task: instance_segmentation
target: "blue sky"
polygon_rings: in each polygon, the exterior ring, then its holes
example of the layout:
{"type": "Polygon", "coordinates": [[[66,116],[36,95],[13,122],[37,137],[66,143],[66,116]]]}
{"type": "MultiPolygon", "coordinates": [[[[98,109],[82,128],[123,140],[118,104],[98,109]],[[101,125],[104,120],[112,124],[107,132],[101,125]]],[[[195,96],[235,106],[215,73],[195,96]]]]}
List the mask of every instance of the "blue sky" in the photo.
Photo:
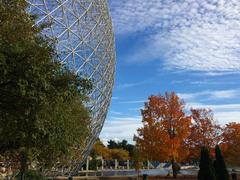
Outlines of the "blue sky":
{"type": "Polygon", "coordinates": [[[240,7],[240,0],[110,0],[109,3],[111,15],[113,20],[116,42],[116,74],[115,85],[111,104],[105,124],[99,137],[105,142],[111,139],[121,140],[126,139],[131,142],[136,129],[141,126],[141,117],[140,110],[147,99],[150,95],[155,95],[169,91],[175,91],[186,103],[186,108],[195,107],[193,108],[204,107],[213,109],[216,121],[223,125],[229,122],[240,122],[240,7]]]}

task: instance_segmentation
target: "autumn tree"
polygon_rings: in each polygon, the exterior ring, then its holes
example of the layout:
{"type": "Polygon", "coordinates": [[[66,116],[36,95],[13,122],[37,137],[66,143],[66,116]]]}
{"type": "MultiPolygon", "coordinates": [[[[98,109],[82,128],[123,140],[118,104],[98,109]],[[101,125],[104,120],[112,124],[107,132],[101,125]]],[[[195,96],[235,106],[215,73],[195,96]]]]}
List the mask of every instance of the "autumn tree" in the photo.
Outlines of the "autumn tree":
{"type": "Polygon", "coordinates": [[[94,145],[93,149],[92,150],[91,155],[95,154],[94,153],[100,156],[103,156],[101,157],[105,160],[109,160],[112,159],[111,150],[104,145],[99,138],[98,138],[94,145]]]}
{"type": "Polygon", "coordinates": [[[173,173],[176,177],[175,161],[182,161],[186,155],[187,151],[182,151],[182,143],[183,145],[185,140],[189,135],[189,127],[191,123],[191,118],[185,114],[184,110],[185,106],[184,102],[173,92],[170,93],[166,92],[165,95],[150,96],[144,107],[142,111],[142,119],[143,127],[138,129],[137,145],[140,147],[141,152],[145,155],[145,160],[172,161],[173,173]]]}
{"type": "Polygon", "coordinates": [[[109,140],[108,143],[107,147],[110,149],[122,149],[128,151],[130,158],[134,157],[133,156],[134,146],[135,145],[129,144],[127,140],[123,139],[122,141],[117,142],[114,140],[109,140]]]}
{"type": "Polygon", "coordinates": [[[223,154],[227,163],[234,166],[240,166],[240,158],[239,154],[240,150],[240,123],[234,123],[236,122],[227,124],[223,130],[222,138],[223,137],[220,147],[222,148],[223,154]]]}
{"type": "Polygon", "coordinates": [[[108,141],[108,145],[107,147],[103,144],[99,138],[98,138],[94,145],[93,150],[92,148],[91,156],[95,156],[97,155],[102,156],[104,160],[109,160],[113,159],[122,160],[127,160],[131,157],[129,157],[129,152],[128,150],[123,148],[123,147],[127,147],[128,144],[126,140],[124,140],[121,142],[116,142],[113,140],[108,141]]]}
{"type": "Polygon", "coordinates": [[[127,151],[123,149],[111,149],[111,153],[112,159],[123,160],[128,160],[129,159],[129,155],[128,151],[127,151]]]}
{"type": "Polygon", "coordinates": [[[191,113],[192,123],[190,127],[190,134],[186,142],[186,147],[190,148],[189,149],[189,160],[197,160],[199,157],[200,152],[202,147],[206,146],[208,147],[211,154],[212,155],[213,155],[215,147],[220,140],[221,138],[221,127],[215,122],[212,110],[211,109],[207,109],[201,108],[203,109],[190,109],[191,113]]]}

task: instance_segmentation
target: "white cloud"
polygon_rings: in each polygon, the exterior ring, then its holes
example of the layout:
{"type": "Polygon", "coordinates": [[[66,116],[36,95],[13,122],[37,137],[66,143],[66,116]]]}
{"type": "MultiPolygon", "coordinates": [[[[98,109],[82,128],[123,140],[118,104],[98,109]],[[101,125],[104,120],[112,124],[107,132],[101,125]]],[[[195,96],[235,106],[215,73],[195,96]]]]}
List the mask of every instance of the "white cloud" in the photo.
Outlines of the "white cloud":
{"type": "Polygon", "coordinates": [[[112,111],[111,109],[110,113],[114,115],[123,115],[123,113],[118,111],[112,111]]]}
{"type": "Polygon", "coordinates": [[[131,101],[124,101],[118,102],[121,104],[132,104],[143,103],[147,101],[145,100],[135,100],[131,101]]]}
{"type": "Polygon", "coordinates": [[[210,108],[216,111],[221,112],[234,112],[239,111],[240,113],[240,104],[205,104],[190,102],[191,103],[187,103],[187,107],[190,108],[190,107],[197,108],[210,108]]]}
{"type": "Polygon", "coordinates": [[[238,24],[233,22],[227,22],[223,24],[202,24],[204,25],[195,24],[190,28],[184,28],[180,30],[179,29],[171,31],[168,36],[160,34],[154,36],[155,41],[162,41],[167,50],[165,54],[164,67],[172,69],[181,69],[185,70],[214,72],[223,71],[240,71],[240,35],[239,37],[240,29],[240,25],[239,20],[238,24]]]}
{"type": "Polygon", "coordinates": [[[201,24],[210,23],[212,24],[217,23],[221,24],[229,20],[239,20],[240,2],[237,0],[210,0],[188,0],[180,1],[170,0],[166,1],[156,0],[150,0],[146,1],[138,0],[126,0],[116,1],[112,0],[110,3],[111,15],[112,15],[115,28],[118,33],[124,33],[135,32],[145,30],[149,28],[154,28],[158,30],[159,28],[168,30],[175,29],[182,29],[187,27],[191,27],[191,25],[196,23],[201,24]]]}
{"type": "Polygon", "coordinates": [[[143,43],[142,50],[137,49],[129,59],[133,61],[139,61],[139,59],[145,61],[158,59],[164,56],[163,67],[170,69],[176,69],[207,72],[211,75],[223,72],[236,72],[240,71],[240,0],[189,0],[181,1],[169,0],[167,1],[153,0],[144,1],[140,0],[110,1],[113,20],[117,34],[127,34],[142,31],[149,32],[147,38],[143,43]]]}
{"type": "Polygon", "coordinates": [[[240,96],[240,90],[238,89],[233,89],[235,90],[229,89],[231,90],[209,90],[203,91],[192,93],[178,93],[178,96],[185,100],[186,101],[193,101],[197,99],[198,98],[204,98],[208,100],[225,99],[235,98],[239,96],[240,96]]]}
{"type": "Polygon", "coordinates": [[[119,100],[121,98],[114,96],[113,95],[112,100],[119,100]]]}
{"type": "Polygon", "coordinates": [[[144,84],[144,82],[138,82],[136,83],[126,83],[118,85],[117,88],[122,89],[129,88],[137,86],[144,84]]]}
{"type": "Polygon", "coordinates": [[[188,101],[194,99],[199,96],[199,93],[178,93],[177,95],[182,99],[185,101],[188,101]]]}
{"type": "Polygon", "coordinates": [[[136,134],[136,130],[140,127],[142,126],[141,120],[141,116],[134,116],[132,117],[122,117],[124,118],[116,117],[112,117],[111,119],[107,119],[101,132],[100,137],[104,142],[105,143],[110,140],[113,139],[117,140],[121,140],[125,139],[132,143],[133,139],[133,135],[136,134]]]}
{"type": "Polygon", "coordinates": [[[140,110],[144,108],[142,105],[141,107],[131,108],[127,109],[130,111],[135,111],[140,112],[140,110]]]}
{"type": "Polygon", "coordinates": [[[231,122],[236,122],[240,123],[240,111],[237,112],[235,111],[231,112],[215,112],[214,115],[217,120],[220,124],[224,125],[231,122]]]}
{"type": "Polygon", "coordinates": [[[192,103],[188,103],[186,107],[187,108],[191,108],[189,107],[196,108],[209,108],[213,110],[214,116],[217,121],[222,125],[224,125],[230,122],[236,122],[240,123],[240,104],[206,104],[192,103]]]}
{"type": "Polygon", "coordinates": [[[187,110],[191,108],[209,108],[213,110],[214,116],[217,121],[221,124],[223,125],[230,122],[239,122],[240,124],[240,104],[236,103],[234,104],[229,103],[231,104],[222,103],[214,104],[214,100],[234,99],[240,96],[240,92],[239,89],[235,89],[237,90],[229,90],[209,91],[204,91],[193,93],[183,93],[177,94],[186,101],[186,108],[187,110]],[[199,99],[203,100],[207,103],[199,103],[199,99]],[[213,104],[209,104],[206,102],[209,102],[213,104]]]}
{"type": "Polygon", "coordinates": [[[238,90],[223,90],[221,91],[213,91],[209,94],[211,95],[210,98],[217,98],[217,99],[221,98],[223,99],[228,98],[232,98],[236,97],[240,95],[240,91],[238,90]]]}
{"type": "Polygon", "coordinates": [[[141,81],[137,82],[123,83],[118,85],[117,88],[120,89],[132,88],[133,87],[140,86],[148,84],[151,84],[153,82],[153,78],[151,78],[141,81]]]}

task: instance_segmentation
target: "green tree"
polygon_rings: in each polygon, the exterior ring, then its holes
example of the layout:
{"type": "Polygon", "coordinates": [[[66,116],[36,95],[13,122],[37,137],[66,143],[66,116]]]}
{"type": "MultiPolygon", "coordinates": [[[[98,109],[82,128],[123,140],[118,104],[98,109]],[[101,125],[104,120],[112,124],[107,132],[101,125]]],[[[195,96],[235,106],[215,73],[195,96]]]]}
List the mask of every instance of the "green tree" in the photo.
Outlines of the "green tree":
{"type": "Polygon", "coordinates": [[[107,147],[110,149],[119,148],[119,144],[113,140],[109,140],[111,141],[108,141],[108,143],[107,147]]]}
{"type": "Polygon", "coordinates": [[[201,150],[200,164],[199,165],[200,169],[198,173],[198,180],[214,180],[216,179],[215,176],[213,164],[212,160],[209,155],[209,151],[207,147],[203,147],[201,150]]]}
{"type": "Polygon", "coordinates": [[[84,146],[85,140],[89,130],[89,113],[87,109],[83,106],[83,98],[79,83],[83,85],[80,78],[75,75],[68,71],[69,72],[65,72],[54,86],[56,90],[51,91],[54,95],[50,96],[56,99],[51,99],[51,101],[39,112],[37,122],[37,127],[45,131],[43,132],[46,134],[42,134],[43,139],[38,137],[39,141],[38,144],[51,150],[49,151],[39,151],[38,157],[44,165],[48,165],[50,167],[57,161],[63,161],[63,164],[70,166],[75,161],[76,163],[79,162],[80,154],[81,150],[84,146]],[[58,93],[60,95],[55,96],[58,93]],[[70,156],[73,159],[69,159],[70,156]]]}
{"type": "Polygon", "coordinates": [[[84,103],[87,99],[87,94],[91,88],[91,83],[75,74],[64,67],[57,61],[57,56],[54,49],[54,44],[46,37],[40,34],[45,25],[35,26],[35,18],[26,13],[27,3],[23,0],[1,0],[0,5],[0,91],[0,151],[1,155],[12,153],[20,158],[21,174],[23,179],[24,173],[31,162],[36,162],[39,166],[50,167],[57,162],[64,162],[64,164],[70,164],[82,157],[78,154],[84,145],[85,139],[89,131],[89,110],[85,108],[84,103]]]}
{"type": "Polygon", "coordinates": [[[229,179],[229,175],[227,170],[225,162],[221,152],[221,150],[218,145],[215,148],[215,156],[216,160],[214,161],[214,165],[216,177],[216,180],[227,180],[229,179]]]}
{"type": "Polygon", "coordinates": [[[121,143],[120,141],[120,144],[121,148],[129,152],[130,159],[131,158],[133,158],[134,149],[134,145],[128,143],[128,141],[124,139],[124,141],[123,139],[121,143]]]}
{"type": "Polygon", "coordinates": [[[135,146],[133,153],[133,157],[134,165],[133,163],[134,168],[137,172],[138,176],[137,175],[137,180],[139,177],[140,170],[143,166],[143,164],[144,158],[142,156],[141,151],[139,151],[138,146],[135,146]]]}
{"type": "Polygon", "coordinates": [[[97,170],[100,165],[101,167],[101,163],[102,163],[100,159],[97,159],[97,154],[96,153],[92,153],[91,157],[93,158],[89,161],[89,169],[92,170],[97,170]]]}
{"type": "Polygon", "coordinates": [[[108,141],[108,143],[107,147],[110,149],[122,149],[128,151],[130,158],[133,158],[134,145],[130,144],[129,144],[127,140],[123,139],[121,142],[117,142],[113,140],[108,141]]]}
{"type": "Polygon", "coordinates": [[[111,152],[110,150],[112,157],[112,159],[123,160],[128,160],[129,159],[129,155],[128,151],[127,151],[123,149],[111,149],[111,152]]]}
{"type": "MultiPolygon", "coordinates": [[[[25,180],[47,180],[47,178],[46,178],[41,174],[37,171],[33,170],[30,170],[26,172],[25,175],[25,180]]],[[[18,175],[16,178],[16,180],[20,180],[22,178],[18,175]]]]}

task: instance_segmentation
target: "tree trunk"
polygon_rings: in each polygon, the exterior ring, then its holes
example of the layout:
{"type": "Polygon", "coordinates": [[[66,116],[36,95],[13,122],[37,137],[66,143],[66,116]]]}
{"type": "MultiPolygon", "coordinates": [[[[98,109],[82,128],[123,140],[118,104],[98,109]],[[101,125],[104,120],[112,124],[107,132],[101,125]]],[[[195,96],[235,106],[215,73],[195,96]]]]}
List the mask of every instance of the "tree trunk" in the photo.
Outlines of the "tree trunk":
{"type": "Polygon", "coordinates": [[[174,157],[171,162],[172,162],[172,166],[173,178],[177,178],[177,171],[174,157]]]}
{"type": "Polygon", "coordinates": [[[24,151],[20,153],[20,174],[21,180],[22,180],[26,179],[24,178],[26,170],[27,170],[27,156],[25,152],[24,151]]]}

